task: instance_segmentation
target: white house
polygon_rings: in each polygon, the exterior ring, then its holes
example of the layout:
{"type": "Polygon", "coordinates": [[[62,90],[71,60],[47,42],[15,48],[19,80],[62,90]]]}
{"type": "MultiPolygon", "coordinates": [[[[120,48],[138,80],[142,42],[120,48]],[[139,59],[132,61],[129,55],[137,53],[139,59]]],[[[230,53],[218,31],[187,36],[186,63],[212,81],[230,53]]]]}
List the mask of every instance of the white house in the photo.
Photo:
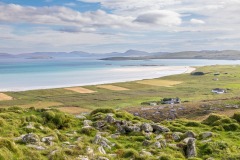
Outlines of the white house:
{"type": "Polygon", "coordinates": [[[212,93],[221,94],[226,93],[226,91],[224,89],[216,88],[212,90],[212,93]]]}

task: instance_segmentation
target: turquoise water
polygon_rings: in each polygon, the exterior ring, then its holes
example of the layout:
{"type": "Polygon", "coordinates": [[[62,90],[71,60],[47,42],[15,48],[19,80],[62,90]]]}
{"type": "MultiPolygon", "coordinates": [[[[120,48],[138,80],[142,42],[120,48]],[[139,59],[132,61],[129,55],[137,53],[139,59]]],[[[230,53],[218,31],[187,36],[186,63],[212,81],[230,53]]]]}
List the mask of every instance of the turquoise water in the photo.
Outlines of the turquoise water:
{"type": "Polygon", "coordinates": [[[119,82],[149,78],[153,78],[160,77],[173,74],[178,74],[183,72],[186,70],[182,67],[177,69],[171,70],[166,69],[164,70],[159,69],[158,71],[156,68],[161,68],[161,66],[194,66],[213,65],[217,64],[221,65],[228,64],[240,64],[240,61],[220,60],[180,60],[172,59],[136,61],[104,61],[92,59],[76,59],[67,58],[63,59],[50,59],[46,60],[32,59],[0,59],[0,91],[14,91],[35,89],[52,88],[75,86],[109,83],[112,82],[119,82]]]}

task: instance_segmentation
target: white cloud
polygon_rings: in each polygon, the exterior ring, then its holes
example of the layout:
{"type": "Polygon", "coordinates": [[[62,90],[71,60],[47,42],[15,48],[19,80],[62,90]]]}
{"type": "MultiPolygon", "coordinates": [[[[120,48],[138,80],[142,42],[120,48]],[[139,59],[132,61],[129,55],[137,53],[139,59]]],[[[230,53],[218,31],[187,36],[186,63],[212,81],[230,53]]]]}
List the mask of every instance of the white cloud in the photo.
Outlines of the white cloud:
{"type": "Polygon", "coordinates": [[[155,10],[157,11],[153,11],[147,12],[138,16],[135,21],[135,22],[153,25],[164,25],[169,26],[180,25],[181,23],[181,21],[180,14],[176,13],[176,12],[165,10],[155,10]]]}
{"type": "Polygon", "coordinates": [[[199,25],[204,24],[206,23],[204,21],[199,19],[194,19],[194,18],[189,21],[193,24],[201,24],[199,25]]]}
{"type": "Polygon", "coordinates": [[[76,1],[81,1],[101,4],[101,9],[96,11],[82,12],[69,8],[63,3],[64,8],[60,6],[40,7],[22,6],[14,4],[6,4],[0,3],[0,23],[9,25],[18,24],[42,24],[39,26],[44,26],[44,29],[40,28],[33,33],[26,30],[23,36],[16,35],[17,30],[9,32],[8,29],[1,30],[0,40],[2,40],[0,44],[1,48],[9,44],[14,44],[21,40],[21,46],[32,47],[45,46],[49,43],[48,50],[52,47],[65,48],[69,48],[81,45],[95,46],[104,45],[110,46],[111,50],[122,48],[134,48],[131,46],[139,47],[144,50],[144,47],[160,50],[162,46],[165,50],[180,50],[203,49],[218,47],[224,49],[231,46],[233,49],[240,46],[240,20],[238,13],[240,10],[240,0],[153,0],[77,0],[73,3],[79,3],[76,1]],[[52,41],[50,37],[54,37],[52,41]],[[135,35],[142,35],[140,37],[135,35]],[[39,35],[41,32],[42,36],[39,35]]]}

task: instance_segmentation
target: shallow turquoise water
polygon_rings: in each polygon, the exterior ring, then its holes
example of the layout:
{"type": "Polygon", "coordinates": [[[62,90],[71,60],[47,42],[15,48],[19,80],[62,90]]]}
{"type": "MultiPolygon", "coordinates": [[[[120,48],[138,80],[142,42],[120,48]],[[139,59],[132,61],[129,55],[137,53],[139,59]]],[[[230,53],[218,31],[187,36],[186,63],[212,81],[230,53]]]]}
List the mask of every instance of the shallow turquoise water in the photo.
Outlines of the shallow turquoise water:
{"type": "Polygon", "coordinates": [[[166,75],[177,74],[184,72],[183,69],[160,71],[153,70],[152,72],[150,67],[155,68],[158,66],[194,66],[213,65],[217,64],[221,65],[228,64],[240,64],[240,61],[220,60],[181,60],[171,59],[139,61],[104,61],[92,59],[86,59],[67,58],[63,59],[50,59],[46,60],[22,59],[0,59],[0,91],[13,91],[34,89],[49,88],[56,88],[61,87],[74,86],[106,83],[113,82],[118,82],[148,78],[152,78],[161,77],[166,75]],[[151,70],[141,72],[137,71],[135,72],[130,69],[135,68],[133,69],[139,68],[141,71],[141,67],[148,68],[151,70]],[[120,71],[115,69],[121,69],[120,71]]]}

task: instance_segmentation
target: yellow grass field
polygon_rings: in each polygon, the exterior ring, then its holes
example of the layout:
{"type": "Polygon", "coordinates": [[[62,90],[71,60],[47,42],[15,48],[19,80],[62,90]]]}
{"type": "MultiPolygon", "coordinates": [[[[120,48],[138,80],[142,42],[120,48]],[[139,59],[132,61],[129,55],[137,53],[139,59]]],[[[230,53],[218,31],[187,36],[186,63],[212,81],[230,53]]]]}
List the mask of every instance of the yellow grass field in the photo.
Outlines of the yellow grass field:
{"type": "Polygon", "coordinates": [[[10,100],[14,99],[12,97],[7,95],[3,93],[0,93],[0,101],[10,100]]]}
{"type": "Polygon", "coordinates": [[[95,93],[96,91],[91,90],[81,87],[75,87],[71,88],[64,88],[67,90],[73,91],[79,93],[84,93],[82,94],[89,93],[95,93]]]}
{"type": "Polygon", "coordinates": [[[148,85],[155,86],[160,86],[167,87],[171,87],[175,85],[183,83],[181,81],[177,81],[165,80],[152,79],[150,80],[144,80],[138,81],[135,83],[148,85]]]}
{"type": "Polygon", "coordinates": [[[39,101],[40,102],[36,102],[24,105],[18,105],[18,107],[25,108],[35,107],[36,108],[46,108],[50,107],[61,106],[62,104],[63,103],[55,102],[39,101]]]}
{"type": "Polygon", "coordinates": [[[106,89],[114,91],[124,91],[129,90],[129,89],[117,86],[113,85],[100,85],[96,86],[96,87],[104,89],[106,89]]]}
{"type": "Polygon", "coordinates": [[[59,107],[61,108],[56,108],[59,110],[63,112],[65,112],[71,114],[77,114],[85,112],[90,112],[91,110],[83,108],[77,107],[59,107]]]}

